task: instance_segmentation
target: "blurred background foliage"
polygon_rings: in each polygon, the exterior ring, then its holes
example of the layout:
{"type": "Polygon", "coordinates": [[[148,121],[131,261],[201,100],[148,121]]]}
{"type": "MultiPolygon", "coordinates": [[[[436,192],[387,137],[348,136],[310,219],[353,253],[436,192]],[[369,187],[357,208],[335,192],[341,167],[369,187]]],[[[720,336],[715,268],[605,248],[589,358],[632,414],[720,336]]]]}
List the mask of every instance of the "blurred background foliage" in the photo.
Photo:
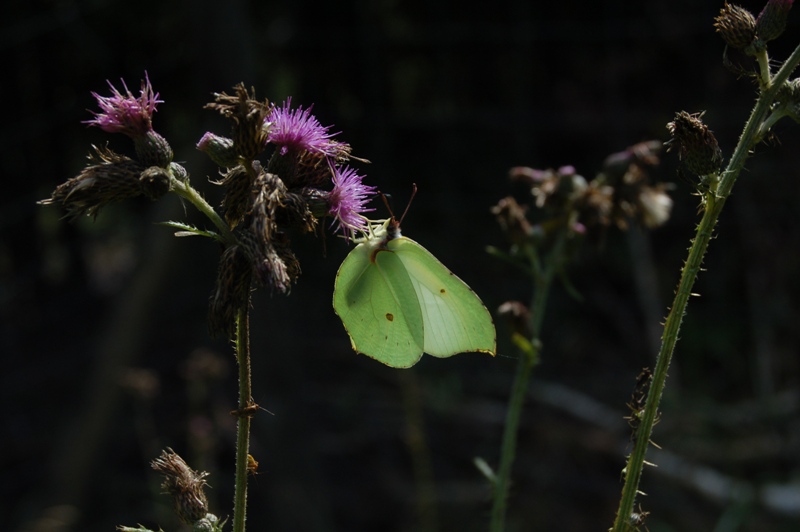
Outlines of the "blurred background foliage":
{"type": "MultiPolygon", "coordinates": [[[[146,70],[163,100],[153,122],[212,203],[219,203],[215,167],[193,146],[206,130],[227,135],[229,125],[203,105],[241,80],[263,97],[308,106],[371,164],[359,168],[402,207],[415,182],[420,189],[403,228],[473,287],[492,311],[507,299],[529,300],[531,290],[522,275],[484,253],[485,245],[505,245],[488,209],[511,190],[507,177],[510,166],[556,167],[569,164],[591,179],[607,155],[646,139],[666,139],[665,125],[678,110],[702,111],[728,156],[753,103],[754,87],[722,67],[723,43],[711,26],[723,2],[680,0],[581,2],[506,0],[480,5],[437,0],[172,2],[100,0],[10,1],[0,26],[4,119],[0,125],[0,332],[2,420],[0,427],[0,513],[6,531],[112,530],[117,523],[178,529],[148,463],[169,445],[196,468],[211,472],[210,506],[222,517],[231,512],[236,403],[235,362],[229,344],[209,338],[204,320],[220,249],[203,238],[176,239],[158,221],[177,218],[206,223],[174,198],[125,202],[88,219],[66,222],[58,208],[36,206],[56,185],[80,172],[91,144],[105,143],[109,136],[81,124],[95,104],[91,95],[122,79],[136,92],[146,70]]],[[[261,465],[251,484],[248,523],[250,530],[485,530],[490,488],[471,462],[476,456],[496,465],[506,402],[517,357],[500,322],[498,358],[471,353],[443,361],[426,357],[411,371],[396,371],[354,354],[330,303],[335,272],[349,249],[340,238],[294,238],[304,274],[289,297],[256,292],[251,320],[255,400],[267,410],[255,418],[251,453],[261,465]]],[[[646,470],[641,501],[651,530],[795,530],[800,514],[800,387],[798,176],[798,125],[781,121],[774,141],[758,150],[734,192],[689,309],[654,439],[665,451],[651,456],[661,467],[646,470]]],[[[557,288],[545,320],[543,362],[536,370],[521,429],[508,530],[602,530],[610,526],[618,499],[629,431],[624,419],[638,372],[653,364],[661,327],[698,215],[692,184],[678,178],[675,156],[666,156],[658,179],[675,182],[673,218],[654,233],[612,231],[585,248],[567,274],[584,299],[581,303],[557,288]]],[[[800,15],[792,12],[786,34],[769,45],[772,59],[781,60],[797,43],[800,15]]],[[[120,151],[131,149],[126,137],[116,136],[109,144],[120,151]]],[[[762,2],[741,2],[757,15],[762,2]]]]}

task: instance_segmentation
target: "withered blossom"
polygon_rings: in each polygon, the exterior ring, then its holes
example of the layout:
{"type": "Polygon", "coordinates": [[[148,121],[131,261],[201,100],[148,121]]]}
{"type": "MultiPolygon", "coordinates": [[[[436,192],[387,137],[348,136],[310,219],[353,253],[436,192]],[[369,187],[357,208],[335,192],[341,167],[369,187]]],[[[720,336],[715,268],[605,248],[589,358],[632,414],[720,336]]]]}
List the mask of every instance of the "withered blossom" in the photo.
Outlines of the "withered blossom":
{"type": "MultiPolygon", "coordinates": [[[[242,82],[234,87],[234,95],[229,95],[224,92],[214,94],[215,98],[214,102],[206,104],[204,108],[216,110],[223,116],[233,121],[233,130],[232,139],[235,156],[247,161],[255,159],[266,147],[269,132],[265,120],[270,110],[269,102],[256,100],[254,88],[248,91],[242,82]]],[[[206,132],[204,136],[207,142],[198,142],[198,148],[205,147],[209,151],[214,152],[210,145],[211,140],[206,132]]],[[[234,157],[229,154],[221,166],[228,166],[227,160],[234,157]]]]}
{"type": "Polygon", "coordinates": [[[520,205],[514,197],[503,198],[491,210],[512,245],[512,256],[527,245],[537,250],[556,242],[550,236],[566,230],[567,236],[585,235],[613,224],[626,230],[631,220],[636,220],[649,228],[658,227],[667,221],[671,212],[672,201],[667,192],[670,187],[664,183],[651,184],[651,172],[660,162],[659,152],[663,144],[658,141],[645,141],[609,156],[597,176],[588,182],[571,166],[543,170],[526,167],[513,167],[510,172],[511,181],[526,186],[530,193],[530,204],[520,205]]]}
{"type": "Polygon", "coordinates": [[[520,335],[529,340],[533,339],[533,335],[530,324],[531,322],[531,314],[529,309],[522,303],[518,301],[507,301],[498,307],[498,315],[509,323],[510,329],[515,333],[520,335]]]}
{"type": "Polygon", "coordinates": [[[715,19],[714,26],[725,42],[730,46],[737,49],[744,49],[751,45],[756,37],[756,21],[754,16],[747,10],[737,5],[729,4],[726,2],[715,19]]]}
{"type": "Polygon", "coordinates": [[[678,152],[679,157],[690,171],[699,176],[704,176],[719,172],[723,161],[721,150],[714,135],[702,120],[703,112],[691,114],[685,111],[677,112],[673,121],[667,124],[667,128],[672,138],[667,144],[670,151],[674,147],[678,152]]]}
{"type": "Polygon", "coordinates": [[[192,524],[206,517],[208,513],[208,502],[204,490],[208,473],[195,471],[189,467],[183,459],[171,449],[167,448],[160,456],[151,462],[152,469],[164,475],[162,487],[172,498],[175,511],[182,521],[188,524],[192,524]]]}
{"type": "Polygon", "coordinates": [[[89,155],[90,165],[83,169],[80,174],[57,186],[50,198],[39,202],[44,205],[59,204],[66,209],[68,217],[75,218],[83,215],[96,216],[100,209],[110,203],[140,196],[143,192],[139,177],[146,168],[141,163],[126,156],[120,155],[107,148],[99,148],[93,145],[94,153],[89,155]]]}

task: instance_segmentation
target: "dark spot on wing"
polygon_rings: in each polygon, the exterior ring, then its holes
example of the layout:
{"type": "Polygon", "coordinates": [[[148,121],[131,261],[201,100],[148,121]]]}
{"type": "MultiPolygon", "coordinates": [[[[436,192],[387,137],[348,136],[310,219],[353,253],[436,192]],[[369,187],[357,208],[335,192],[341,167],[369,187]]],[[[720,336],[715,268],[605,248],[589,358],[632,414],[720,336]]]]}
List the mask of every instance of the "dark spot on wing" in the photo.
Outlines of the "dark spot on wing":
{"type": "Polygon", "coordinates": [[[391,322],[394,318],[393,314],[389,313],[386,314],[386,319],[391,322]]]}
{"type": "Polygon", "coordinates": [[[446,292],[446,291],[443,287],[441,290],[440,288],[440,293],[443,294],[447,293],[446,292]]]}

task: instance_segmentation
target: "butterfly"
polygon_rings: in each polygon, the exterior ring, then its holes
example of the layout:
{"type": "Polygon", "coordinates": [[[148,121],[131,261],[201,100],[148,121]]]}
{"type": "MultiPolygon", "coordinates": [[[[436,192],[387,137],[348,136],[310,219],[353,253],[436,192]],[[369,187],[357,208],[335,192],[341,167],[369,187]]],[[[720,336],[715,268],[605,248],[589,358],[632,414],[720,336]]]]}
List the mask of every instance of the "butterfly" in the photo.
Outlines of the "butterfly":
{"type": "Polygon", "coordinates": [[[491,315],[479,298],[467,285],[417,242],[401,235],[400,225],[393,216],[388,221],[369,223],[364,238],[355,240],[358,244],[342,262],[336,277],[332,304],[350,337],[353,349],[392,367],[407,368],[417,364],[423,353],[442,358],[465,352],[485,352],[494,356],[496,352],[496,332],[491,315]]]}

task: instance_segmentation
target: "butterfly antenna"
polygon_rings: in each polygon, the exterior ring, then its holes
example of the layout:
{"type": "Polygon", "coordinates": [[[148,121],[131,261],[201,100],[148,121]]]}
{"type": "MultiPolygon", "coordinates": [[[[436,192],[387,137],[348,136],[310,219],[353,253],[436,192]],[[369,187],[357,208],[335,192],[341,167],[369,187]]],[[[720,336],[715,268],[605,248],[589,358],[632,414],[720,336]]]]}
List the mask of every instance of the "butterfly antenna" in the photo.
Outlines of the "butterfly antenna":
{"type": "Polygon", "coordinates": [[[404,219],[417,192],[417,186],[414,182],[412,185],[412,192],[411,196],[403,213],[399,221],[396,218],[390,204],[391,195],[378,192],[382,199],[392,219],[398,225],[400,225],[404,219]]]}
{"type": "Polygon", "coordinates": [[[383,194],[385,193],[379,191],[378,193],[383,201],[392,219],[394,219],[394,214],[393,209],[392,209],[390,204],[391,200],[391,194],[383,194]]]}
{"type": "Polygon", "coordinates": [[[403,213],[399,221],[400,225],[401,224],[405,217],[415,196],[417,192],[417,186],[414,182],[412,185],[412,192],[411,196],[403,213]]]}

